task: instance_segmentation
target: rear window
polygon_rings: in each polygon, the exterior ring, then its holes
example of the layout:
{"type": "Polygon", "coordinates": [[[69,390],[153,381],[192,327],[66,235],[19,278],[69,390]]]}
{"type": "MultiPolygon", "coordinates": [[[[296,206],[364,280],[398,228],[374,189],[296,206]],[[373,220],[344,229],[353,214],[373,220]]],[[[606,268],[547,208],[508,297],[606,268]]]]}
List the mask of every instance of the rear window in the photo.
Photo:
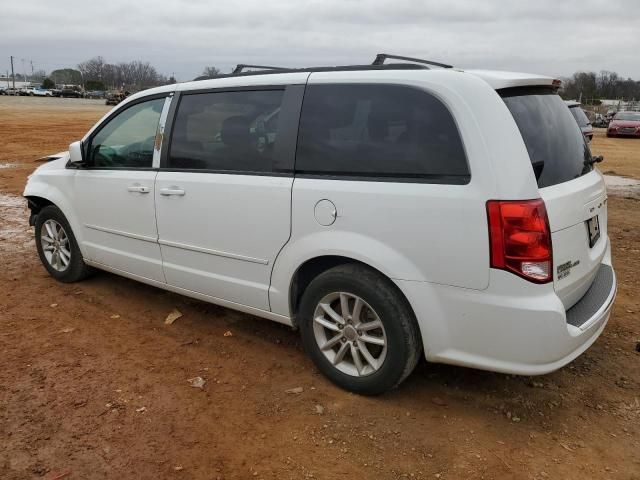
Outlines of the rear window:
{"type": "Polygon", "coordinates": [[[584,127],[590,124],[590,122],[587,116],[583,110],[578,106],[574,106],[576,107],[570,107],[569,109],[576,121],[580,127],[584,127]]]}
{"type": "Polygon", "coordinates": [[[395,85],[328,84],[308,86],[303,100],[295,168],[299,173],[358,179],[363,178],[388,179],[392,181],[411,181],[460,184],[468,183],[470,176],[462,141],[453,117],[443,103],[432,95],[418,89],[395,85]]]}
{"type": "Polygon", "coordinates": [[[592,170],[590,152],[579,126],[564,102],[552,89],[534,88],[522,89],[516,88],[500,90],[499,92],[517,124],[526,146],[539,187],[546,187],[562,183],[579,177],[592,170]]]}

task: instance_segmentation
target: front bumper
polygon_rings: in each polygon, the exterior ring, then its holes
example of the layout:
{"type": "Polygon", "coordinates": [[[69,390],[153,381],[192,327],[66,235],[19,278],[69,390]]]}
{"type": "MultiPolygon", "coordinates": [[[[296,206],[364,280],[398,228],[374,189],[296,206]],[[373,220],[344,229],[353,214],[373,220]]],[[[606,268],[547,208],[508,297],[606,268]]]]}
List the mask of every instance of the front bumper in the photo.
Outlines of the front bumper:
{"type": "Polygon", "coordinates": [[[602,264],[610,274],[609,283],[600,283],[597,289],[590,288],[581,300],[567,312],[551,284],[534,285],[510,273],[491,269],[490,288],[480,291],[418,282],[396,281],[407,296],[415,311],[421,331],[427,360],[513,374],[540,375],[559,369],[576,358],[592,345],[603,331],[609,318],[616,295],[616,277],[610,262],[610,244],[602,264]]]}

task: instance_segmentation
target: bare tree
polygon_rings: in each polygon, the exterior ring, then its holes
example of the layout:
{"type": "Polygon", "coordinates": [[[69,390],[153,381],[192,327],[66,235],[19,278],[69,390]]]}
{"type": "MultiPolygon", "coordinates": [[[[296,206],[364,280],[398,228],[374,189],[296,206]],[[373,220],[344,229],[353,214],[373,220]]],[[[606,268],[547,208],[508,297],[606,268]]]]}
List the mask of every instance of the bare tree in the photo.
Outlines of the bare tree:
{"type": "Polygon", "coordinates": [[[563,85],[561,93],[565,99],[577,99],[581,98],[588,101],[603,99],[616,99],[620,98],[631,99],[640,99],[640,81],[636,81],[632,79],[622,79],[616,72],[602,71],[600,73],[590,72],[576,72],[571,78],[563,80],[563,85]]]}
{"type": "Polygon", "coordinates": [[[31,82],[36,83],[41,83],[44,79],[46,76],[46,71],[42,70],[36,70],[29,78],[31,82]]]}
{"type": "Polygon", "coordinates": [[[84,81],[90,80],[101,81],[102,79],[103,70],[105,63],[104,59],[100,56],[96,56],[96,57],[78,64],[78,70],[82,73],[84,81]]]}
{"type": "Polygon", "coordinates": [[[135,61],[129,63],[133,77],[133,84],[138,88],[142,88],[152,86],[158,84],[158,74],[156,70],[149,62],[135,61]]]}
{"type": "Polygon", "coordinates": [[[209,66],[205,67],[201,75],[204,76],[209,77],[213,77],[219,75],[221,72],[221,70],[213,66],[209,66]]]}

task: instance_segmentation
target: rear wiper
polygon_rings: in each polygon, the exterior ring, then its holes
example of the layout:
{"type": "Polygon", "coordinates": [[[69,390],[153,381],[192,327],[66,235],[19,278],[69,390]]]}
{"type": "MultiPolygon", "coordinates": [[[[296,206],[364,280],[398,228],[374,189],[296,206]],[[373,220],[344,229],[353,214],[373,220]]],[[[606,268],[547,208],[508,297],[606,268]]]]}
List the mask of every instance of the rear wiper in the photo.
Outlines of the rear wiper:
{"type": "Polygon", "coordinates": [[[604,159],[605,158],[601,155],[602,156],[597,156],[591,157],[591,158],[584,161],[584,165],[590,166],[593,165],[597,163],[601,163],[604,159]]]}

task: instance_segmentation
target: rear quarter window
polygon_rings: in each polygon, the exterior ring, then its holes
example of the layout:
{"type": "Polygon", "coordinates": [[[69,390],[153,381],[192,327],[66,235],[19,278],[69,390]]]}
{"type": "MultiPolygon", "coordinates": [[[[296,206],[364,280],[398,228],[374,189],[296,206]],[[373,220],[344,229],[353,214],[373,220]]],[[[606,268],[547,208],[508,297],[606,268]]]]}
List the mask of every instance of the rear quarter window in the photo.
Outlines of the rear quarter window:
{"type": "Polygon", "coordinates": [[[558,184],[575,179],[591,171],[591,154],[579,126],[567,106],[554,90],[545,88],[515,88],[498,91],[515,120],[526,146],[538,184],[541,188],[558,184]]]}
{"type": "Polygon", "coordinates": [[[296,159],[296,171],[303,174],[315,174],[351,178],[367,178],[461,184],[468,183],[470,175],[461,138],[451,113],[439,99],[419,89],[396,85],[324,84],[308,86],[303,101],[296,159]]]}

